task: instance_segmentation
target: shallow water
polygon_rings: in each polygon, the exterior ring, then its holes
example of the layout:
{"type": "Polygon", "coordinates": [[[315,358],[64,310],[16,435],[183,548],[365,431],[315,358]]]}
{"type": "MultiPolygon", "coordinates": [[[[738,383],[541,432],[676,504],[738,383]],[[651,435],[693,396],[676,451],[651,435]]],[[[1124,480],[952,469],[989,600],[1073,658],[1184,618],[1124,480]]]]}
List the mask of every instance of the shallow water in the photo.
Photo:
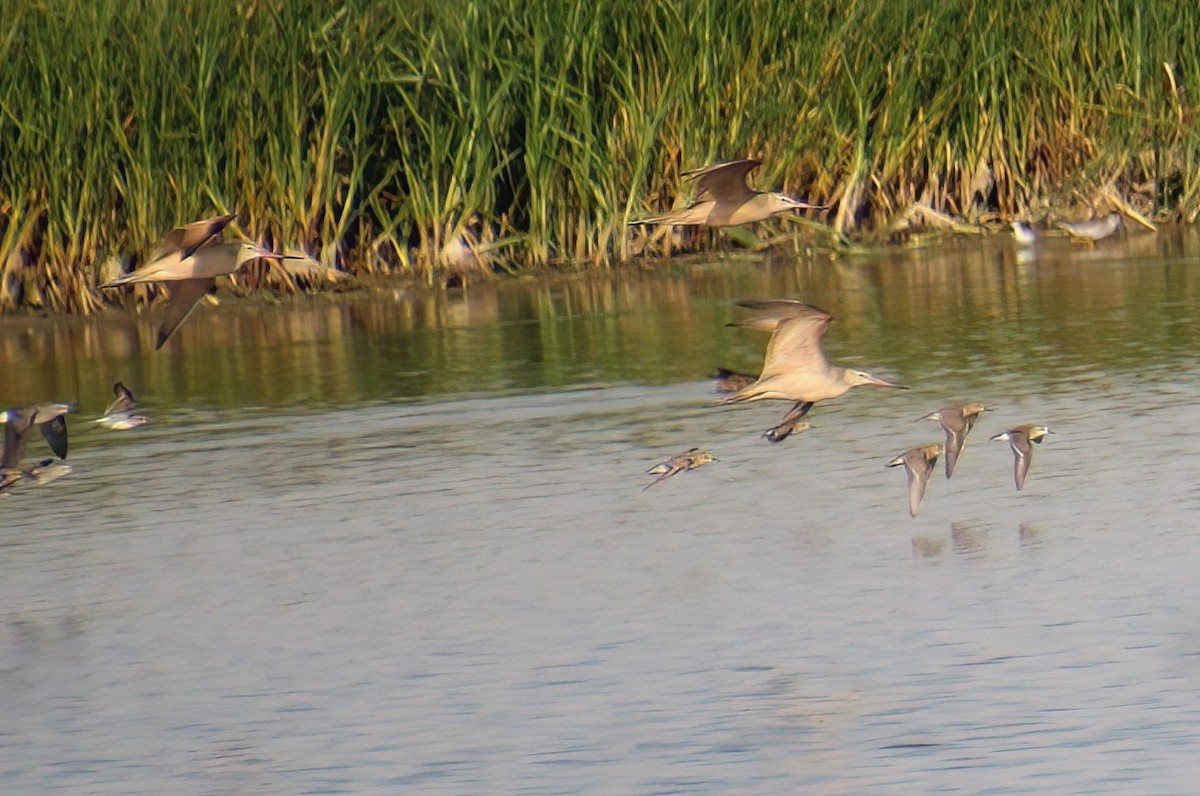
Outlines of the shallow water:
{"type": "Polygon", "coordinates": [[[1193,237],[1137,236],[1087,252],[1058,246],[1022,261],[1003,242],[978,242],[835,261],[778,254],[584,277],[500,281],[449,294],[425,291],[201,308],[163,352],[151,352],[152,319],[121,314],[90,322],[0,318],[0,399],[9,404],[47,398],[80,400],[67,478],[0,498],[0,790],[13,793],[1184,793],[1200,771],[1200,489],[1195,486],[1200,282],[1193,237]],[[797,295],[834,311],[830,356],[913,386],[908,392],[861,388],[813,412],[814,429],[774,447],[758,437],[787,405],[716,408],[706,374],[719,364],[748,370],[760,365],[765,335],[726,327],[736,297],[797,295]],[[916,518],[908,517],[904,474],[882,466],[903,448],[941,439],[937,424],[910,422],[955,397],[989,403],[950,482],[937,475],[916,518]],[[1056,432],[1037,450],[1024,491],[1014,491],[1009,447],[986,437],[1019,422],[1044,422],[1056,432]],[[117,378],[135,387],[152,424],[124,433],[90,427],[117,378]],[[694,444],[712,449],[721,461],[643,490],[649,465],[694,444]]]}

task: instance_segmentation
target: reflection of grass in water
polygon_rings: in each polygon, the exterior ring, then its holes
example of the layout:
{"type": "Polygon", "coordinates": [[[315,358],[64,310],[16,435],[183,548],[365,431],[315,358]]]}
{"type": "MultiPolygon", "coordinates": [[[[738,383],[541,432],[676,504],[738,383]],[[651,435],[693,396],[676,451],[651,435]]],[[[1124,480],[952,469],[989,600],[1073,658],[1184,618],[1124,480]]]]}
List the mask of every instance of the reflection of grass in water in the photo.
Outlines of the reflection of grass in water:
{"type": "MultiPolygon", "coordinates": [[[[18,317],[0,318],[0,399],[12,404],[40,400],[78,400],[86,414],[99,415],[118,379],[132,386],[150,413],[154,403],[223,406],[301,407],[455,394],[555,389],[581,384],[696,382],[695,401],[698,408],[718,398],[707,376],[720,366],[757,373],[769,336],[724,326],[736,315],[733,299],[790,296],[813,302],[836,315],[825,342],[832,361],[871,370],[914,388],[903,396],[866,394],[839,401],[846,411],[896,406],[916,418],[953,398],[990,401],[1003,384],[1019,381],[1025,394],[1042,394],[1067,381],[1105,383],[1115,373],[1161,374],[1190,357],[1200,339],[1192,323],[1200,295],[1191,267],[1158,260],[1124,263],[1094,261],[1068,248],[1060,260],[1044,255],[1033,267],[1018,264],[1010,247],[964,246],[868,256],[848,263],[771,256],[758,263],[695,264],[657,273],[628,270],[488,282],[461,292],[420,289],[307,297],[268,305],[256,298],[224,298],[219,307],[201,306],[160,353],[151,349],[157,314],[112,313],[97,319],[18,317]]],[[[1200,247],[1192,243],[1167,257],[1177,261],[1200,247]]],[[[773,418],[787,407],[756,409],[773,418]]]]}
{"type": "Polygon", "coordinates": [[[146,254],[165,229],[215,210],[237,210],[248,228],[331,255],[340,246],[355,271],[430,268],[475,212],[483,217],[496,254],[517,265],[573,260],[599,263],[631,255],[626,221],[680,201],[679,171],[716,159],[753,154],[766,162],[757,183],[784,187],[837,207],[830,217],[847,226],[878,224],[918,198],[951,213],[971,214],[975,194],[1007,215],[1059,190],[1063,181],[1149,183],[1160,204],[1192,214],[1200,208],[1200,139],[1190,133],[1189,87],[1200,85],[1200,61],[1180,59],[1179,42],[1195,41],[1200,11],[1188,4],[1110,2],[1088,7],[968,7],[963,4],[707,2],[685,14],[671,1],[595,3],[499,0],[398,3],[369,0],[188,4],[13,0],[0,21],[0,104],[0,310],[21,304],[87,312],[97,300],[88,287],[111,254],[146,254]]]}

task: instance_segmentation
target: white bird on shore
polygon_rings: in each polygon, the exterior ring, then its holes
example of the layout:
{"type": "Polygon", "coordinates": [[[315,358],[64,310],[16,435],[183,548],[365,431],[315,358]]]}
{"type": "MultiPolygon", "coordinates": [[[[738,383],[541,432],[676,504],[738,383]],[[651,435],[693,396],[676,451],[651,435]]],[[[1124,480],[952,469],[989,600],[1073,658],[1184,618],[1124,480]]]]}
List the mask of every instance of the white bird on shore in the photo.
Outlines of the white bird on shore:
{"type": "Polygon", "coordinates": [[[1014,241],[1018,247],[1027,248],[1035,246],[1037,242],[1037,235],[1031,226],[1026,222],[1018,220],[1010,221],[1010,226],[1013,236],[1014,241]]]}
{"type": "Polygon", "coordinates": [[[1067,233],[1070,238],[1075,241],[1091,243],[1110,237],[1119,231],[1124,225],[1122,215],[1117,212],[1113,212],[1101,218],[1077,222],[1060,221],[1055,226],[1067,233]]]}

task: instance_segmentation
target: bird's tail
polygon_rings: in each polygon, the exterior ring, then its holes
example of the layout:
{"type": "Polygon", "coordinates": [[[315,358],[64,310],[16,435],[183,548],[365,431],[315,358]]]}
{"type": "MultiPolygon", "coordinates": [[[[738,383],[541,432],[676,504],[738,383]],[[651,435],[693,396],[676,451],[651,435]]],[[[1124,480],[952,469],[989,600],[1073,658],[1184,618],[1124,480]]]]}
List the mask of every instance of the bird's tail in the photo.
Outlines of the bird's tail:
{"type": "Polygon", "coordinates": [[[99,288],[106,289],[118,287],[130,283],[134,281],[133,277],[135,272],[130,272],[100,285],[99,288]]]}
{"type": "Polygon", "coordinates": [[[114,288],[129,284],[139,284],[158,281],[154,273],[140,269],[126,273],[98,286],[102,289],[114,288]]]}
{"type": "Polygon", "coordinates": [[[629,222],[629,225],[689,225],[699,223],[692,217],[690,212],[695,205],[690,206],[681,207],[662,213],[629,222]]]}
{"type": "Polygon", "coordinates": [[[672,223],[669,215],[665,214],[629,221],[628,226],[646,226],[667,224],[672,223]]]}

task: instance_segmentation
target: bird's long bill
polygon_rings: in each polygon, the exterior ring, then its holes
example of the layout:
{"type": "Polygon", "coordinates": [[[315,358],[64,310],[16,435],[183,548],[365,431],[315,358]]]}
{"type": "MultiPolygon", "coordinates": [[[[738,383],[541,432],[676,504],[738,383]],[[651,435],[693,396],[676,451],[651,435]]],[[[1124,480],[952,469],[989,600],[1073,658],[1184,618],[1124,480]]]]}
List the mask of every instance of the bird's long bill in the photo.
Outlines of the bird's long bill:
{"type": "Polygon", "coordinates": [[[877,386],[901,389],[910,389],[906,386],[897,384],[875,377],[871,377],[867,383],[877,386]]]}
{"type": "Polygon", "coordinates": [[[283,254],[274,252],[268,249],[261,247],[255,247],[256,255],[261,258],[271,260],[279,260],[287,258],[283,254]]]}

